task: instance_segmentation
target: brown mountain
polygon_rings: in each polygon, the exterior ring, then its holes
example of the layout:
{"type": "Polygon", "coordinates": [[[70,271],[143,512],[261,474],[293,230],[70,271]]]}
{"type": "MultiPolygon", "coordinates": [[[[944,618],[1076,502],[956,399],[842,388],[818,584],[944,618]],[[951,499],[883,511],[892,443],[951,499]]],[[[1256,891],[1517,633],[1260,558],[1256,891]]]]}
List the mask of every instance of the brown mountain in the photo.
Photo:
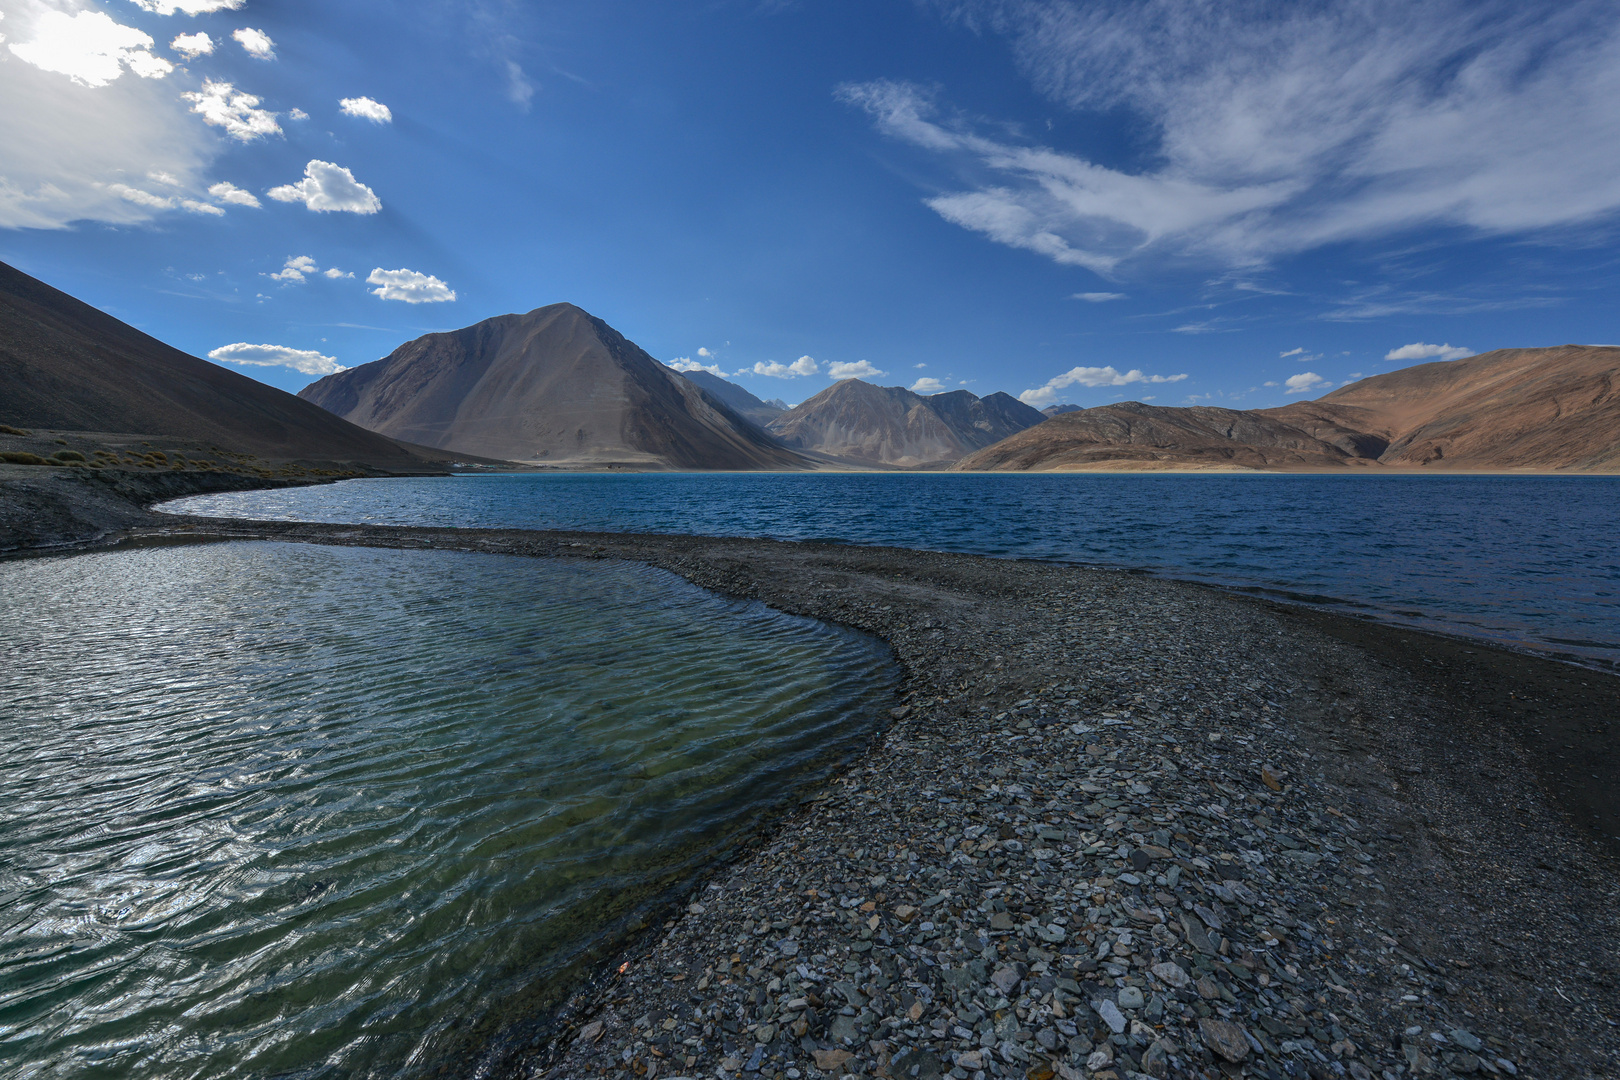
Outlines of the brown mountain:
{"type": "Polygon", "coordinates": [[[763,428],[787,409],[781,402],[761,400],[743,387],[705,370],[681,372],[683,376],[748,420],[763,428]]]}
{"type": "Polygon", "coordinates": [[[0,422],[17,427],[175,437],[274,459],[358,463],[385,470],[418,471],[440,467],[394,441],[346,422],[294,396],[174,348],[6,264],[0,263],[0,422]]]}
{"type": "Polygon", "coordinates": [[[1620,347],[1570,345],[1552,348],[1506,349],[1454,361],[1425,364],[1361,380],[1314,400],[1262,411],[1157,407],[1133,402],[1065,413],[958,462],[954,468],[966,470],[1194,469],[1221,468],[1286,470],[1357,467],[1471,471],[1528,470],[1620,471],[1620,347]]]}
{"type": "Polygon", "coordinates": [[[1004,393],[997,393],[981,399],[964,389],[926,397],[900,387],[878,387],[854,378],[839,382],[774,419],[766,429],[789,447],[860,463],[904,467],[944,466],[977,449],[986,447],[1042,421],[1041,413],[1004,393]]]}
{"type": "Polygon", "coordinates": [[[300,397],[375,432],[447,450],[564,467],[624,467],[646,469],[749,470],[805,467],[804,459],[780,446],[716,398],[657,361],[602,321],[573,305],[563,302],[524,313],[495,317],[457,331],[430,334],[403,345],[387,357],[322,379],[300,391],[300,397]]]}

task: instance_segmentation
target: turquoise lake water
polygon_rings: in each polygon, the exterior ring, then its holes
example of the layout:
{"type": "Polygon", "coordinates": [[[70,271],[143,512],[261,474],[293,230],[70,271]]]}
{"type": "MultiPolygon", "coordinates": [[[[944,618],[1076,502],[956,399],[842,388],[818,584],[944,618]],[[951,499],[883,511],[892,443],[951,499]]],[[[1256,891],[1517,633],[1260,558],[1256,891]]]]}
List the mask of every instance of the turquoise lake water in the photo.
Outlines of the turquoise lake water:
{"type": "Polygon", "coordinates": [[[177,512],[311,521],[707,534],[902,546],[994,556],[1058,560],[1141,570],[1315,603],[1397,623],[1461,634],[1565,657],[1612,670],[1620,666],[1620,477],[1279,475],[827,474],[534,474],[350,481],[324,486],[201,496],[167,504],[177,512]]]}
{"type": "Polygon", "coordinates": [[[866,636],[710,594],[664,572],[629,564],[267,543],[224,542],[0,562],[0,1074],[8,1078],[390,1077],[425,1073],[448,1061],[463,1076],[523,1039],[571,967],[611,944],[692,871],[864,745],[891,704],[895,673],[887,647],[866,636]]]}

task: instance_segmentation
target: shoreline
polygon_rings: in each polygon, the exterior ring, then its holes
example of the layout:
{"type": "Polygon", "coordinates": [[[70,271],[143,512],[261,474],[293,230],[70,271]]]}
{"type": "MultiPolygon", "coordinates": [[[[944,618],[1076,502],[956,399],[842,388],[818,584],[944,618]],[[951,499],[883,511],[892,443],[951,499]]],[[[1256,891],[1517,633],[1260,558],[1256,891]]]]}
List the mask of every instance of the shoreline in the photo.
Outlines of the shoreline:
{"type": "Polygon", "coordinates": [[[569,558],[623,558],[664,567],[706,588],[875,633],[891,644],[906,676],[891,728],[810,804],[771,824],[755,846],[697,880],[664,924],[628,944],[524,1040],[483,1063],[494,1075],[791,1078],[848,1074],[962,1078],[1160,1075],[1412,1075],[1426,1066],[1562,1077],[1600,1076],[1620,1052],[1620,979],[1609,943],[1620,938],[1615,847],[1616,733],[1595,728],[1620,711],[1620,680],[1584,667],[1143,574],[899,549],[675,536],[318,525],[139,514],[146,522],[72,542],[73,549],[218,538],[459,549],[569,558]],[[1599,751],[1606,785],[1572,784],[1599,751]]]}

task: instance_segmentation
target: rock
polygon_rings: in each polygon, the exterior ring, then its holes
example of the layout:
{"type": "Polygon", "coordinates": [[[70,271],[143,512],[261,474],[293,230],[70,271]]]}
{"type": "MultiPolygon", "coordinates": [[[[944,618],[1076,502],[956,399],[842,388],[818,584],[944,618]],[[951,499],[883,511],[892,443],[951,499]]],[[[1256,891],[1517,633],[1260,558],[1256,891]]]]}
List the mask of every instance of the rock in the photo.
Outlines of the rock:
{"type": "Polygon", "coordinates": [[[1113,1047],[1106,1044],[1088,1056],[1086,1068],[1094,1072],[1108,1067],[1113,1061],[1113,1047]]]}
{"type": "Polygon", "coordinates": [[[854,1056],[849,1050],[840,1049],[822,1050],[818,1049],[813,1052],[813,1056],[817,1069],[826,1072],[834,1072],[854,1056]]]}
{"type": "Polygon", "coordinates": [[[1466,1051],[1477,1054],[1483,1049],[1483,1043],[1470,1032],[1464,1029],[1457,1028],[1452,1030],[1448,1033],[1451,1041],[1462,1047],[1466,1051]]]}
{"type": "Polygon", "coordinates": [[[895,1056],[890,1063],[888,1073],[897,1080],[939,1080],[944,1071],[939,1056],[932,1051],[914,1048],[895,1056]]]}
{"type": "Polygon", "coordinates": [[[1169,1051],[1167,1045],[1161,1039],[1154,1042],[1143,1054],[1141,1060],[1141,1071],[1158,1080],[1163,1080],[1168,1075],[1169,1067],[1169,1051]]]}
{"type": "Polygon", "coordinates": [[[1197,993],[1206,1000],[1214,1000],[1221,997],[1219,984],[1212,978],[1207,975],[1199,979],[1196,985],[1197,993]]]}
{"type": "Polygon", "coordinates": [[[1022,974],[1014,967],[1009,966],[998,969],[991,975],[990,980],[993,986],[1005,997],[1011,997],[1018,985],[1022,980],[1022,974]]]}
{"type": "Polygon", "coordinates": [[[1203,905],[1195,905],[1194,911],[1211,930],[1219,931],[1223,929],[1223,919],[1217,912],[1203,905]]]}
{"type": "Polygon", "coordinates": [[[1092,1007],[1115,1034],[1123,1033],[1127,1025],[1127,1021],[1113,1000],[1103,998],[1092,1002],[1092,1007]]]}
{"type": "Polygon", "coordinates": [[[859,1039],[860,1031],[856,1018],[839,1015],[833,1020],[828,1029],[828,1038],[835,1042],[852,1043],[859,1039]]]}
{"type": "Polygon", "coordinates": [[[955,1065],[967,1071],[976,1071],[984,1068],[984,1059],[982,1053],[976,1050],[961,1052],[956,1056],[955,1065]]]}
{"type": "Polygon", "coordinates": [[[1014,923],[1010,915],[1005,912],[996,912],[991,916],[990,923],[991,928],[995,930],[1012,930],[1014,927],[1014,923]]]}
{"type": "Polygon", "coordinates": [[[1154,975],[1166,984],[1177,989],[1185,988],[1191,981],[1188,975],[1179,965],[1168,962],[1164,962],[1153,965],[1151,970],[1154,975]]]}
{"type": "Polygon", "coordinates": [[[775,1024],[764,1024],[757,1029],[755,1034],[757,1042],[761,1044],[769,1044],[776,1036],[778,1029],[775,1024]]]}
{"type": "Polygon", "coordinates": [[[605,1021],[598,1020],[590,1023],[581,1028],[573,1041],[577,1044],[592,1044],[599,1040],[605,1028],[605,1021]]]}
{"type": "Polygon", "coordinates": [[[1145,996],[1141,988],[1133,986],[1126,986],[1119,990],[1117,996],[1117,1003],[1120,1009],[1140,1009],[1145,1003],[1145,996]]]}
{"type": "Polygon", "coordinates": [[[776,943],[776,948],[785,956],[793,956],[797,954],[799,947],[798,942],[792,939],[782,939],[776,943]]]}
{"type": "Polygon", "coordinates": [[[1204,1018],[1199,1021],[1199,1030],[1202,1041],[1208,1048],[1224,1059],[1235,1064],[1242,1061],[1250,1052],[1250,1045],[1244,1030],[1237,1024],[1213,1018],[1204,1018]]]}

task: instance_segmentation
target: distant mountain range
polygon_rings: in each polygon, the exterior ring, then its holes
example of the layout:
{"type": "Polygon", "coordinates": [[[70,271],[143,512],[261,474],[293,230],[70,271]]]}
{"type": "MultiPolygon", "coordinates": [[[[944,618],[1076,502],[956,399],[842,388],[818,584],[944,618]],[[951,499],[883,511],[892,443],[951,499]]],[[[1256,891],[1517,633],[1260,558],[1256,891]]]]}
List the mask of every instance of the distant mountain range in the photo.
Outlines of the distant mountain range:
{"type": "Polygon", "coordinates": [[[1209,407],[1163,407],[1131,402],[1067,412],[955,462],[954,470],[1032,471],[1166,469],[1282,469],[1393,468],[1470,471],[1531,470],[1620,471],[1620,347],[1567,345],[1562,347],[1500,350],[1458,360],[1424,364],[1354,382],[1316,400],[1270,409],[1241,411],[1209,407]]]}
{"type": "Polygon", "coordinates": [[[174,437],[272,459],[354,463],[388,471],[442,471],[444,455],[420,451],[345,421],[312,404],[233,371],[182,352],[6,264],[0,263],[0,422],[20,428],[174,437]]]}
{"type": "Polygon", "coordinates": [[[387,357],[326,377],[304,388],[298,396],[357,424],[393,437],[458,452],[563,468],[742,470],[807,468],[811,463],[763,433],[759,426],[689,379],[661,364],[601,320],[571,304],[558,303],[521,314],[502,315],[453,332],[429,334],[401,346],[387,357]]]}
{"type": "Polygon", "coordinates": [[[762,400],[744,388],[707,371],[694,370],[681,373],[688,379],[729,407],[735,412],[763,428],[788,409],[786,403],[776,399],[762,400]]]}
{"type": "Polygon", "coordinates": [[[925,397],[900,387],[878,387],[856,379],[843,380],[771,420],[766,430],[793,449],[858,463],[905,467],[945,467],[975,450],[987,447],[1043,421],[1042,413],[1002,392],[980,398],[963,389],[925,397]]]}

